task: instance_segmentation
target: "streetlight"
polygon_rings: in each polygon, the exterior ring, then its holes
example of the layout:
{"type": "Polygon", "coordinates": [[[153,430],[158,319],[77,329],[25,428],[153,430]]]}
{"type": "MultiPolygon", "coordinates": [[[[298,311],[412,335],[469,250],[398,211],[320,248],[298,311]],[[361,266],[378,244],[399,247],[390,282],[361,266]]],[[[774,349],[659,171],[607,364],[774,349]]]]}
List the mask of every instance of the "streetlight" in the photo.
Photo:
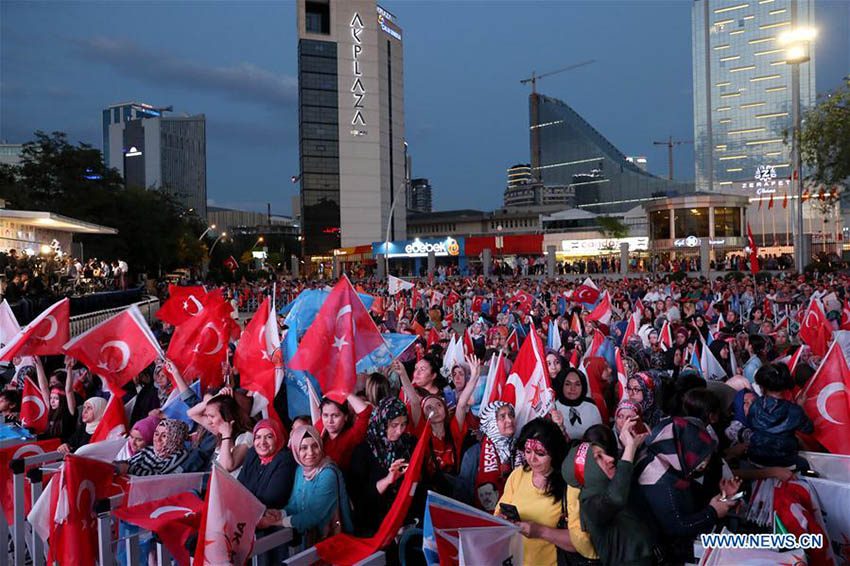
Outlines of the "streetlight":
{"type": "MultiPolygon", "coordinates": [[[[800,143],[801,131],[801,98],[800,65],[810,60],[808,45],[813,42],[817,34],[817,29],[803,26],[794,28],[779,35],[777,43],[787,47],[785,63],[791,65],[792,91],[793,128],[792,159],[793,163],[792,182],[795,176],[797,184],[798,206],[797,220],[798,234],[796,260],[796,272],[803,274],[804,268],[803,199],[802,201],[803,189],[802,160],[800,143]]],[[[797,17],[797,3],[792,1],[792,9],[791,20],[796,23],[797,17]]]]}
{"type": "Polygon", "coordinates": [[[217,244],[220,240],[226,236],[226,232],[222,232],[215,240],[209,251],[209,255],[211,256],[214,249],[217,244]]]}
{"type": "Polygon", "coordinates": [[[211,230],[216,228],[216,226],[215,224],[211,224],[200,236],[197,241],[201,241],[207,233],[211,230]]]}

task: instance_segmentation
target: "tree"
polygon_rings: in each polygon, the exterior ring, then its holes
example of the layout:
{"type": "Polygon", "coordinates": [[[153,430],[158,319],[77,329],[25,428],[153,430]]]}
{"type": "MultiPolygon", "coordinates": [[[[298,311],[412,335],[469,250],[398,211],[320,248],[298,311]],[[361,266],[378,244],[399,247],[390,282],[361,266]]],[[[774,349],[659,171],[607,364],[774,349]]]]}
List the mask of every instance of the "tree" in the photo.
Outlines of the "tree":
{"type": "Polygon", "coordinates": [[[618,239],[627,237],[629,230],[625,224],[616,217],[602,216],[597,219],[599,225],[600,231],[606,239],[618,239]]]}
{"type": "Polygon", "coordinates": [[[18,209],[46,211],[118,229],[118,235],[79,235],[76,239],[84,244],[87,257],[126,260],[133,271],[150,273],[199,264],[206,252],[196,237],[203,229],[198,218],[186,214],[172,196],[161,191],[138,188],[125,188],[120,173],[104,165],[100,151],[86,144],[71,145],[63,132],[54,132],[49,135],[37,130],[35,140],[24,144],[21,165],[0,167],[0,197],[8,201],[7,207],[18,209]]]}
{"type": "MultiPolygon", "coordinates": [[[[830,191],[834,187],[847,187],[847,183],[850,178],[850,85],[844,85],[829,93],[818,96],[818,103],[804,112],[800,143],[802,158],[810,173],[805,179],[812,185],[819,188],[816,193],[823,189],[826,193],[822,201],[824,209],[832,207],[837,199],[836,195],[830,191]]],[[[786,142],[791,133],[786,132],[786,142]]]]}

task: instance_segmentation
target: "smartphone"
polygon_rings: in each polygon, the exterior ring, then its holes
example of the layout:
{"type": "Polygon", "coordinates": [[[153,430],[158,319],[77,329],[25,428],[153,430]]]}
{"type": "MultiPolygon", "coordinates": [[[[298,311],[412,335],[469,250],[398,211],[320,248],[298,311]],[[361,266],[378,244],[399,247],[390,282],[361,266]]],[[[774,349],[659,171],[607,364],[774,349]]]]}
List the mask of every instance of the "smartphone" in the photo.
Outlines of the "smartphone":
{"type": "Polygon", "coordinates": [[[727,502],[731,502],[739,500],[744,497],[744,493],[743,491],[735,493],[731,496],[727,497],[722,497],[721,496],[720,501],[727,502]]]}
{"type": "Polygon", "coordinates": [[[521,522],[520,516],[518,510],[515,505],[504,503],[500,503],[500,510],[502,515],[508,520],[514,522],[521,522]]]}
{"type": "Polygon", "coordinates": [[[650,432],[648,428],[645,424],[639,417],[636,421],[632,430],[634,435],[638,435],[650,432]]]}
{"type": "Polygon", "coordinates": [[[814,470],[808,469],[801,472],[799,472],[799,474],[807,477],[819,478],[820,474],[814,470]]]}

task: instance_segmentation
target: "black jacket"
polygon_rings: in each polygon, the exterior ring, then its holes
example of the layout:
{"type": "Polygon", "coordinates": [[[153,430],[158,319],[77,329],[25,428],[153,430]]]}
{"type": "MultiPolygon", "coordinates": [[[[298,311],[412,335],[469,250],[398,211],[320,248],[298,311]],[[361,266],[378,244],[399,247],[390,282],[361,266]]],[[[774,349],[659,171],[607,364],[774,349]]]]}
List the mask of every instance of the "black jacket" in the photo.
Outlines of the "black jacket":
{"type": "Polygon", "coordinates": [[[255,449],[251,447],[246,456],[238,477],[240,483],[244,486],[267,507],[273,509],[282,509],[288,502],[293,486],[297,465],[290,451],[286,449],[282,450],[266,465],[262,465],[255,449]]]}

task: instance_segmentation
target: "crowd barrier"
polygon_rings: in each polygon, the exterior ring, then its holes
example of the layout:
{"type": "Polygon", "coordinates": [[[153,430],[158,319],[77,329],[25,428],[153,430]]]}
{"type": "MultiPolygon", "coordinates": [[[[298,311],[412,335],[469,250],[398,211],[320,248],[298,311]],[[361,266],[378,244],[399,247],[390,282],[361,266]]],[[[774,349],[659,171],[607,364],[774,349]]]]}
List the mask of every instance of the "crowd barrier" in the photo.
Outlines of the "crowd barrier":
{"type": "MultiPolygon", "coordinates": [[[[132,305],[125,305],[123,306],[101,310],[73,316],[70,317],[70,333],[71,337],[75,337],[124,310],[132,305]]],[[[150,326],[155,320],[154,316],[159,309],[160,305],[159,299],[155,297],[145,297],[141,300],[130,304],[135,304],[139,309],[150,326]]]]}

